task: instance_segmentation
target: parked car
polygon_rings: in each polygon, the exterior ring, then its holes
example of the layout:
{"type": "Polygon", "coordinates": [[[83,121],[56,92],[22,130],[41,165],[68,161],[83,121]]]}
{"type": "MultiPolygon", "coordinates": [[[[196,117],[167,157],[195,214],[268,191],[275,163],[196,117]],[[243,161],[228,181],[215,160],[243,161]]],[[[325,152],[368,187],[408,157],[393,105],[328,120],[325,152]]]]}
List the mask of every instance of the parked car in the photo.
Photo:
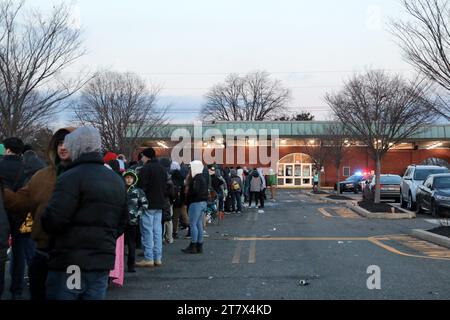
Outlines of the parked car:
{"type": "MultiPolygon", "coordinates": [[[[362,191],[361,181],[363,180],[363,176],[361,175],[354,175],[344,180],[346,181],[339,182],[340,186],[340,191],[343,192],[352,192],[357,193],[362,191]]],[[[336,183],[333,190],[337,191],[337,184],[336,183]]]]}
{"type": "MultiPolygon", "coordinates": [[[[400,184],[402,179],[399,175],[385,174],[380,175],[380,195],[381,199],[393,199],[399,202],[400,196],[400,184]]],[[[366,185],[366,189],[363,196],[365,200],[373,199],[375,198],[376,182],[376,176],[374,176],[369,184],[366,185]]]]}
{"type": "Polygon", "coordinates": [[[400,187],[401,188],[400,197],[400,202],[402,207],[411,210],[416,210],[416,193],[418,186],[422,185],[425,180],[431,175],[436,174],[446,173],[450,173],[449,169],[445,167],[434,166],[418,165],[410,165],[406,171],[402,179],[400,187]]]}
{"type": "Polygon", "coordinates": [[[434,175],[430,175],[423,184],[418,187],[417,192],[417,213],[421,213],[424,211],[430,212],[432,216],[437,217],[443,216],[444,217],[450,217],[450,174],[438,174],[434,175]]]}

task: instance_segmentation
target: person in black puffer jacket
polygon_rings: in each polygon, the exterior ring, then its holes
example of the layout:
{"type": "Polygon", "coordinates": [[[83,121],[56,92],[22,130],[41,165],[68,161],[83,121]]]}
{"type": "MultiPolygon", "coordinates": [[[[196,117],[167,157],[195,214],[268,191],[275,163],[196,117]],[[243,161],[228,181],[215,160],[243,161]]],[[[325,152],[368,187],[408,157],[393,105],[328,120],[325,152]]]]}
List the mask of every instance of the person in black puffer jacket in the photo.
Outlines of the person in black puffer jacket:
{"type": "Polygon", "coordinates": [[[114,269],[116,246],[116,241],[124,232],[128,219],[127,201],[125,184],[122,178],[104,166],[102,157],[100,153],[101,145],[101,139],[98,130],[91,127],[81,127],[65,137],[64,146],[68,151],[73,161],[68,167],[65,173],[59,177],[50,201],[41,219],[43,229],[50,235],[50,252],[49,271],[47,283],[47,296],[49,300],[62,299],[66,300],[87,299],[99,300],[105,298],[108,282],[109,270],[114,269]],[[67,288],[67,280],[77,269],[81,278],[81,287],[67,288]]]}
{"type": "MultiPolygon", "coordinates": [[[[5,210],[3,204],[3,195],[0,191],[0,301],[4,290],[5,272],[5,268],[7,257],[7,250],[9,246],[8,244],[9,234],[9,227],[8,218],[5,210]]],[[[0,180],[0,184],[2,183],[0,180]]]]}

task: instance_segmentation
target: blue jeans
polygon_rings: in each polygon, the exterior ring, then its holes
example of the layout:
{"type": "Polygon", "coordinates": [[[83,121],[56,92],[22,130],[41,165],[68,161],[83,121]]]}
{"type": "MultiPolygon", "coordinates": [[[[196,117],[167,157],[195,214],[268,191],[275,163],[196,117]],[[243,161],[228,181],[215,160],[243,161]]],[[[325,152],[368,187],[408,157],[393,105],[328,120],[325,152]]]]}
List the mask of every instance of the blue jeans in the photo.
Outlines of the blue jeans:
{"type": "Polygon", "coordinates": [[[237,207],[237,211],[242,211],[241,194],[241,192],[231,192],[232,210],[234,212],[236,212],[236,205],[237,207]]]}
{"type": "Polygon", "coordinates": [[[189,205],[189,214],[190,228],[192,243],[203,243],[203,226],[204,214],[207,208],[207,202],[196,202],[189,205]]]}
{"type": "Polygon", "coordinates": [[[12,259],[10,265],[11,285],[10,290],[12,295],[17,297],[22,295],[24,284],[25,265],[30,266],[32,260],[35,253],[35,242],[31,238],[29,234],[12,233],[12,259]]]}
{"type": "Polygon", "coordinates": [[[144,256],[145,260],[150,261],[162,261],[162,210],[147,210],[142,216],[140,222],[141,233],[142,241],[142,246],[144,250],[144,256]]]}
{"type": "MultiPolygon", "coordinates": [[[[109,271],[93,272],[81,271],[81,284],[80,289],[69,289],[67,285],[68,278],[74,276],[63,271],[49,271],[47,281],[47,300],[105,300],[108,285],[109,271]]],[[[71,278],[68,283],[72,284],[71,278]]]]}

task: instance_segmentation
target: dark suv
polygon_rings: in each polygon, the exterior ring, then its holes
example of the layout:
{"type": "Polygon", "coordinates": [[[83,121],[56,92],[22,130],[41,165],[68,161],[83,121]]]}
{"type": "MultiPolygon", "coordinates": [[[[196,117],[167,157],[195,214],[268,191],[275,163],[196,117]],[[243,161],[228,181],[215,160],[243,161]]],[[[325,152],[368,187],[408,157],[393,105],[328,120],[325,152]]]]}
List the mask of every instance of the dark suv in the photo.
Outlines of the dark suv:
{"type": "Polygon", "coordinates": [[[450,209],[450,173],[448,174],[442,174],[432,175],[427,178],[423,184],[418,187],[416,196],[417,200],[417,212],[421,213],[425,210],[435,217],[449,217],[450,209]]]}

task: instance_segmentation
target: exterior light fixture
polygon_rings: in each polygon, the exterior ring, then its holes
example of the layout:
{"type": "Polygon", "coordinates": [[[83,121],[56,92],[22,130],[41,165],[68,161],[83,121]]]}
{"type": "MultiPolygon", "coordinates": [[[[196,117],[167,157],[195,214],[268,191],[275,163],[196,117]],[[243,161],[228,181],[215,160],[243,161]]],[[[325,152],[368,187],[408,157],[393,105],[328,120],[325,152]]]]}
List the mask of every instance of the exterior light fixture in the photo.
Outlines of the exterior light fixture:
{"type": "Polygon", "coordinates": [[[158,144],[157,145],[165,149],[169,149],[169,148],[164,142],[160,141],[156,143],[158,144]]]}
{"type": "Polygon", "coordinates": [[[442,146],[444,144],[441,142],[439,143],[438,143],[431,145],[428,147],[427,148],[428,150],[435,149],[442,146]]]}

